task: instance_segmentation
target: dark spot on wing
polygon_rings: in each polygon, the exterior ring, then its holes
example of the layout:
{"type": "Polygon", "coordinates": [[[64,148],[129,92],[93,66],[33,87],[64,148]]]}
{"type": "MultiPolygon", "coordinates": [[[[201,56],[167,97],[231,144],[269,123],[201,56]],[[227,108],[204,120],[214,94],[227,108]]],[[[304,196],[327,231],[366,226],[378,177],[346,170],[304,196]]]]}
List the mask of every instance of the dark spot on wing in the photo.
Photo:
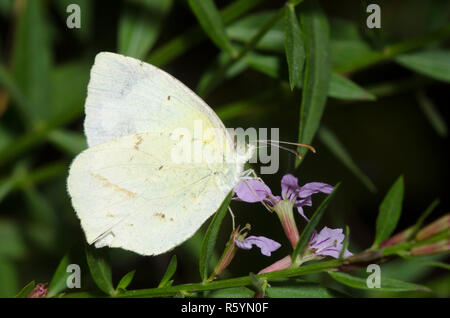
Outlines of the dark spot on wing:
{"type": "Polygon", "coordinates": [[[153,215],[162,219],[165,219],[165,214],[160,212],[156,213],[153,214],[153,215]]]}

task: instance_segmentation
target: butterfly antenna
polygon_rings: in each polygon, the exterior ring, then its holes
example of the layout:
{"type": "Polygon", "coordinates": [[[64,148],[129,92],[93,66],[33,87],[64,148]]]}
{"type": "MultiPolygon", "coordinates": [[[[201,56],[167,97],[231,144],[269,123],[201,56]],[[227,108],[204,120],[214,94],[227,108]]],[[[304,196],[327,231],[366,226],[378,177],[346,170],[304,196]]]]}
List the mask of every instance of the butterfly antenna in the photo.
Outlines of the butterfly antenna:
{"type": "Polygon", "coordinates": [[[283,144],[294,145],[300,147],[305,147],[312,151],[314,153],[316,153],[316,149],[313,146],[306,144],[291,142],[284,141],[270,140],[259,140],[257,141],[266,143],[275,144],[283,144]]]}

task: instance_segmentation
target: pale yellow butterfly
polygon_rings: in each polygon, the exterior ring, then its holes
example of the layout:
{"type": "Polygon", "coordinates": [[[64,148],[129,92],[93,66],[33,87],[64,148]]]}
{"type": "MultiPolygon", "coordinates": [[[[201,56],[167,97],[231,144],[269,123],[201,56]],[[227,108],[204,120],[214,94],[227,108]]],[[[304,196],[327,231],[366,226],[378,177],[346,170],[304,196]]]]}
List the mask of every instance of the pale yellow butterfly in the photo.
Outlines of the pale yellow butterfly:
{"type": "Polygon", "coordinates": [[[89,148],[78,155],[71,165],[68,180],[68,192],[89,244],[95,243],[96,247],[110,246],[130,250],[143,255],[156,255],[168,251],[191,237],[199,228],[220,206],[226,196],[245,175],[243,167],[254,153],[254,147],[247,147],[242,151],[237,150],[232,136],[212,109],[199,97],[179,81],[161,69],[133,58],[102,51],[96,57],[91,71],[85,108],[86,116],[84,126],[89,148]],[[174,132],[181,129],[190,136],[187,140],[189,145],[199,144],[222,160],[174,161],[173,155],[180,142],[180,136],[175,137],[174,132]],[[199,122],[204,132],[209,129],[210,133],[196,139],[195,128],[199,122]]]}

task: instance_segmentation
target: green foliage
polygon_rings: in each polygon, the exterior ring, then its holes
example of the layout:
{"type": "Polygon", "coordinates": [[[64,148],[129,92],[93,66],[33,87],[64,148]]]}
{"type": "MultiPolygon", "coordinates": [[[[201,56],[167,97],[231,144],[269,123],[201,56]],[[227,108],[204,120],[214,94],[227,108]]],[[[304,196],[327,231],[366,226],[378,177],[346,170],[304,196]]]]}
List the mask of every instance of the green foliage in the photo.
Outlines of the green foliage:
{"type": "Polygon", "coordinates": [[[118,284],[116,288],[116,292],[120,292],[126,290],[127,287],[129,286],[133,279],[135,274],[136,270],[134,270],[127,273],[127,274],[122,277],[118,284]]]}
{"type": "Polygon", "coordinates": [[[90,272],[92,278],[96,284],[98,288],[106,294],[111,295],[115,295],[115,290],[113,286],[112,279],[112,274],[110,266],[108,260],[107,253],[105,249],[97,249],[93,246],[87,245],[86,243],[86,257],[90,272]]]}
{"type": "Polygon", "coordinates": [[[399,64],[412,70],[419,73],[441,81],[450,82],[450,50],[428,50],[405,54],[399,56],[395,59],[399,64]]]}
{"type": "Polygon", "coordinates": [[[225,28],[219,12],[214,3],[213,0],[188,0],[189,5],[191,9],[196,16],[198,20],[204,31],[219,48],[227,52],[231,55],[235,55],[234,50],[226,34],[225,28]]]}
{"type": "Polygon", "coordinates": [[[19,291],[15,297],[16,298],[26,298],[34,288],[36,285],[35,281],[32,281],[26,285],[19,291]]]}
{"type": "Polygon", "coordinates": [[[163,287],[172,285],[173,281],[174,280],[171,280],[172,277],[176,271],[177,267],[177,259],[176,255],[173,255],[167,268],[165,273],[158,286],[159,287],[163,287]]]}
{"type": "Polygon", "coordinates": [[[150,49],[154,45],[161,30],[163,20],[168,13],[172,5],[173,0],[129,0],[123,13],[119,22],[118,41],[118,52],[124,55],[131,56],[139,59],[143,59],[147,56],[150,49]]]}
{"type": "MultiPolygon", "coordinates": [[[[311,144],[315,134],[318,129],[324,111],[331,73],[331,68],[329,42],[329,28],[327,19],[316,2],[307,1],[302,5],[300,17],[304,37],[306,57],[305,68],[303,82],[303,91],[300,109],[300,120],[298,142],[305,144],[311,144]]],[[[299,148],[299,153],[304,156],[307,152],[307,148],[299,148]]],[[[301,161],[296,161],[297,166],[301,161]]]]}
{"type": "Polygon", "coordinates": [[[377,218],[376,227],[376,234],[373,246],[378,246],[382,242],[386,240],[392,234],[396,227],[401,215],[402,209],[404,186],[403,176],[400,176],[392,186],[384,198],[379,208],[379,213],[377,218]]]}
{"type": "Polygon", "coordinates": [[[209,263],[213,254],[215,246],[221,225],[224,218],[228,211],[228,207],[230,203],[232,196],[232,192],[230,192],[223,202],[214,216],[210,223],[203,239],[200,253],[199,266],[200,276],[204,282],[208,277],[209,263]]]}
{"type": "Polygon", "coordinates": [[[286,56],[289,68],[289,80],[291,89],[299,85],[303,76],[302,75],[303,67],[305,59],[305,50],[303,44],[299,22],[293,5],[286,5],[285,10],[285,46],[286,56]]]}
{"type": "Polygon", "coordinates": [[[331,272],[330,270],[329,275],[338,282],[353,288],[369,290],[378,291],[382,292],[385,291],[393,291],[397,292],[410,291],[430,291],[430,289],[424,286],[401,281],[394,279],[382,276],[380,279],[381,284],[380,288],[371,288],[367,286],[366,278],[362,278],[350,275],[346,273],[342,272],[331,272]]]}

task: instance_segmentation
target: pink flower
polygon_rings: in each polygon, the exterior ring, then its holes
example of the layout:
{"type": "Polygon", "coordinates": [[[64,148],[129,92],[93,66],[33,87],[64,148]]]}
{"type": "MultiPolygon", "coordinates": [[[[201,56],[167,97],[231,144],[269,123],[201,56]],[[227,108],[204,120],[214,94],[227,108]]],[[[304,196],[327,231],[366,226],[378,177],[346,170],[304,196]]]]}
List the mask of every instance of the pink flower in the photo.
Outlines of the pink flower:
{"type": "Polygon", "coordinates": [[[292,175],[286,173],[281,180],[281,196],[274,196],[269,187],[262,182],[255,179],[245,180],[239,183],[234,189],[235,195],[234,199],[251,203],[260,202],[270,210],[276,212],[279,218],[284,231],[294,249],[299,239],[299,235],[295,220],[293,213],[293,208],[296,207],[299,213],[309,222],[303,211],[302,206],[312,206],[312,195],[319,192],[326,193],[332,193],[333,187],[327,184],[316,182],[308,183],[302,186],[298,186],[298,179],[292,175]]]}
{"type": "MultiPolygon", "coordinates": [[[[345,236],[342,229],[332,229],[325,226],[318,235],[317,232],[313,233],[309,243],[308,248],[311,251],[312,255],[319,256],[330,256],[335,258],[339,258],[339,255],[342,249],[345,236]]],[[[354,255],[346,249],[344,253],[343,257],[348,257],[354,255]]]]}
{"type": "Polygon", "coordinates": [[[38,283],[34,288],[27,296],[27,298],[41,298],[45,297],[48,293],[48,288],[46,288],[44,287],[48,284],[46,283],[38,283]]]}
{"type": "Polygon", "coordinates": [[[275,241],[270,239],[263,236],[250,236],[246,238],[241,240],[239,238],[235,238],[234,241],[237,247],[247,250],[251,249],[253,245],[255,245],[260,248],[262,254],[266,256],[271,256],[271,253],[281,247],[281,244],[275,241]]]}
{"type": "Polygon", "coordinates": [[[265,203],[274,208],[280,201],[288,201],[293,203],[293,207],[296,207],[299,213],[309,222],[308,218],[304,214],[302,206],[311,206],[312,202],[311,198],[313,194],[320,193],[320,192],[328,194],[333,191],[333,186],[324,183],[316,182],[308,183],[302,186],[298,186],[298,179],[289,173],[283,176],[281,183],[282,192],[281,197],[273,195],[269,187],[260,181],[255,179],[241,181],[234,189],[235,195],[234,199],[250,203],[261,202],[265,203]]]}

